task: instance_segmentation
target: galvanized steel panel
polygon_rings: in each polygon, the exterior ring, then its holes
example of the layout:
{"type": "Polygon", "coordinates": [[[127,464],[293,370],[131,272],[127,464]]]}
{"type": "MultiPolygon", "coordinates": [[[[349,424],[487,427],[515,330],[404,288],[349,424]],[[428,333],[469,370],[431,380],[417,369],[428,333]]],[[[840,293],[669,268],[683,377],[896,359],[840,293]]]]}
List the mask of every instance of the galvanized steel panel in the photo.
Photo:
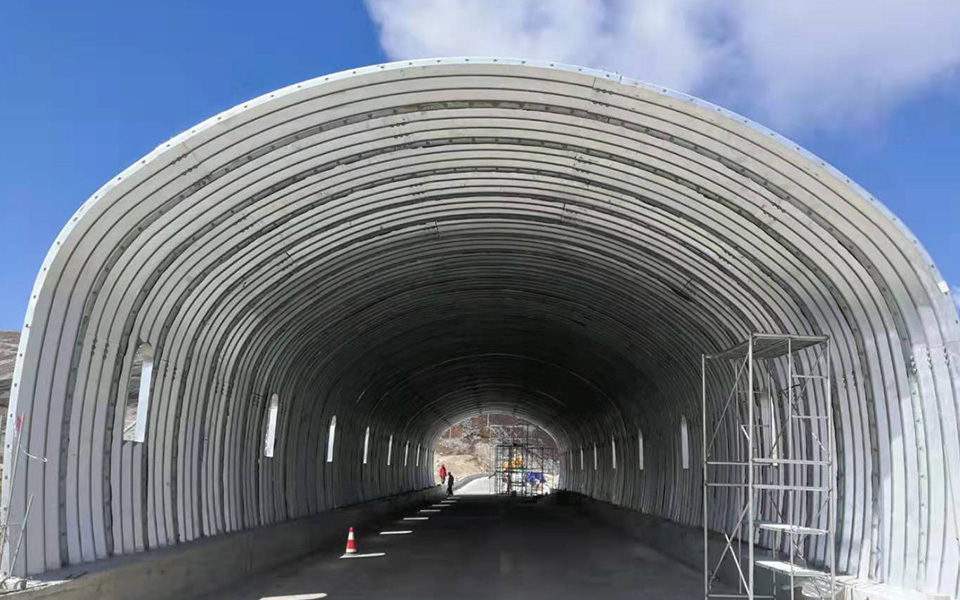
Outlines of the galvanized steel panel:
{"type": "MultiPolygon", "coordinates": [[[[432,484],[430,443],[447,425],[479,411],[514,411],[551,429],[563,449],[566,487],[692,526],[700,523],[700,465],[679,467],[679,416],[699,428],[699,355],[719,351],[753,330],[831,336],[834,348],[839,466],[838,566],[849,574],[929,591],[958,593],[958,554],[955,548],[960,477],[947,477],[950,464],[960,464],[958,420],[960,325],[941,277],[915,237],[876,200],[818,158],[761,126],[697,99],[608,73],[528,61],[467,58],[413,61],[347,71],[290,86],[230,109],[171,139],[106,184],[70,219],[45,260],[30,300],[7,418],[25,415],[21,445],[47,463],[22,459],[16,482],[3,481],[3,509],[17,522],[33,494],[27,541],[15,565],[6,551],[3,569],[16,574],[35,573],[311,514],[432,484]],[[146,442],[123,442],[121,408],[132,355],[141,342],[150,342],[156,355],[146,442]],[[261,456],[267,399],[274,392],[282,398],[274,459],[261,456]],[[386,465],[386,444],[392,434],[396,460],[400,442],[424,446],[420,463],[386,465]],[[574,454],[597,444],[599,468],[581,470],[574,454]],[[328,425],[337,416],[335,460],[325,462],[328,425]],[[372,463],[360,464],[365,427],[374,430],[372,463]],[[645,467],[637,469],[637,428],[644,430],[645,467]],[[611,438],[617,441],[617,470],[612,469],[611,438]]],[[[719,528],[733,517],[721,501],[710,522],[719,528]]]]}

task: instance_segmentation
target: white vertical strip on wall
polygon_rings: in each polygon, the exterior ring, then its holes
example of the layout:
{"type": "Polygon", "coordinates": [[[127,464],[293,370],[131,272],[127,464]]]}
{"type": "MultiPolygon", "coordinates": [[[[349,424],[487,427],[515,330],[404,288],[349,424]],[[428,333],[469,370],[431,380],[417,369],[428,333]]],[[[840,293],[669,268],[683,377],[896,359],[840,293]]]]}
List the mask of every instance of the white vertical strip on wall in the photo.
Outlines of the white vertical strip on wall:
{"type": "Polygon", "coordinates": [[[145,438],[149,408],[153,361],[152,347],[145,343],[139,350],[141,354],[142,360],[140,383],[138,391],[137,407],[136,412],[136,423],[133,434],[133,441],[140,443],[144,441],[145,438]]]}
{"type": "Polygon", "coordinates": [[[387,466],[391,466],[392,454],[392,447],[393,437],[392,433],[389,437],[388,446],[387,460],[386,462],[387,466]]]}
{"type": "Polygon", "coordinates": [[[642,430],[638,429],[638,460],[639,470],[644,470],[644,439],[642,430]]]}
{"type": "Polygon", "coordinates": [[[130,381],[126,387],[125,400],[123,406],[123,426],[122,437],[123,441],[141,443],[145,440],[152,374],[153,358],[152,347],[145,342],[137,348],[129,376],[130,381]],[[129,397],[129,386],[134,380],[138,381],[136,398],[129,397]]]}
{"type": "Polygon", "coordinates": [[[580,462],[581,470],[584,470],[584,451],[582,447],[580,449],[580,462]]]}
{"type": "Polygon", "coordinates": [[[616,442],[615,438],[611,438],[612,461],[612,468],[617,470],[616,442]]]}
{"type": "Polygon", "coordinates": [[[408,462],[409,446],[410,445],[409,440],[405,443],[404,452],[403,466],[406,467],[408,466],[408,462]]]}
{"type": "Polygon", "coordinates": [[[336,416],[334,415],[329,426],[328,439],[326,462],[331,463],[333,462],[336,430],[336,416]]]}
{"type": "Polygon", "coordinates": [[[763,396],[763,401],[761,405],[761,417],[764,427],[764,434],[766,437],[766,443],[769,453],[769,458],[778,459],[780,454],[778,423],[778,417],[775,402],[773,397],[768,393],[763,396]]]}
{"type": "Polygon", "coordinates": [[[681,415],[680,429],[681,439],[681,461],[683,469],[689,469],[690,464],[689,449],[689,438],[688,423],[686,417],[681,415]]]}
{"type": "Polygon", "coordinates": [[[598,451],[596,442],[593,446],[593,463],[595,472],[598,468],[598,451]]]}
{"type": "Polygon", "coordinates": [[[369,450],[370,429],[369,425],[366,429],[365,433],[363,449],[363,464],[368,464],[369,450]]]}
{"type": "Polygon", "coordinates": [[[268,411],[264,447],[264,456],[273,458],[276,435],[276,431],[279,405],[279,396],[275,393],[271,395],[268,411]]]}

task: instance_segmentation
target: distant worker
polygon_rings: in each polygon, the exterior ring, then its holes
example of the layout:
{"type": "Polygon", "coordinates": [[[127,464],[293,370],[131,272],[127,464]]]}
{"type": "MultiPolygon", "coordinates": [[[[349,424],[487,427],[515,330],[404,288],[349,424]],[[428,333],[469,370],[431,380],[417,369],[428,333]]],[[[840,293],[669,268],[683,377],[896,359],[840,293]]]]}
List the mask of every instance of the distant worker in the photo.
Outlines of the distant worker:
{"type": "Polygon", "coordinates": [[[453,496],[454,477],[452,473],[453,472],[449,472],[447,476],[447,496],[453,496]]]}
{"type": "Polygon", "coordinates": [[[442,462],[439,469],[439,475],[440,483],[442,484],[446,482],[447,476],[447,470],[444,464],[442,462]]]}

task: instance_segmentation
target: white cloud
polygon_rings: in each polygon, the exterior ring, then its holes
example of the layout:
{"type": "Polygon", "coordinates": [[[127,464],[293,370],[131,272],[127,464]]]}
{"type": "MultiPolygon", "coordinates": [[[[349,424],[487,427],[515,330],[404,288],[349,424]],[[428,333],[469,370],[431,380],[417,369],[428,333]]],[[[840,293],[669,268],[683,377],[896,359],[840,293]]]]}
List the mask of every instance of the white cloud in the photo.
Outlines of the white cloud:
{"type": "Polygon", "coordinates": [[[960,3],[955,0],[671,0],[365,0],[370,14],[381,29],[381,42],[389,57],[398,59],[433,56],[506,56],[553,60],[610,70],[684,91],[745,111],[775,126],[789,130],[870,123],[906,99],[948,77],[956,78],[960,62],[960,3]]]}

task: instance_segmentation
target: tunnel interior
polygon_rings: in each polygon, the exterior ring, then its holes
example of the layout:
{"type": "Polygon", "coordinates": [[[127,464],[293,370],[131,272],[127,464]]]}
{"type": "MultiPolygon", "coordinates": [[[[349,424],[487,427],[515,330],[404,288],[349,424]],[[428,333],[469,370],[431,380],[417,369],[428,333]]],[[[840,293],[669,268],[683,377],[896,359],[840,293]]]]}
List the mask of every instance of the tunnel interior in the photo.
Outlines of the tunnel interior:
{"type": "MultiPolygon", "coordinates": [[[[170,140],[109,182],[82,206],[54,243],[30,300],[8,419],[24,419],[6,438],[48,462],[25,461],[3,487],[4,509],[21,517],[32,497],[28,539],[15,561],[3,554],[8,572],[36,573],[306,516],[433,485],[430,450],[444,428],[483,411],[515,414],[549,430],[559,445],[567,489],[690,526],[700,525],[701,357],[740,342],[754,332],[831,336],[840,497],[836,551],[842,573],[924,589],[957,589],[957,511],[944,465],[957,457],[958,340],[957,316],[936,269],[917,241],[881,204],[817,157],[734,113],[675,92],[588,69],[496,59],[446,59],[375,66],[303,82],[235,107],[170,140]],[[597,468],[582,470],[572,457],[586,447],[599,455],[597,468]],[[363,461],[365,437],[375,460],[363,461]]],[[[721,504],[707,517],[719,526],[731,516],[721,504]]],[[[708,393],[713,412],[721,388],[708,393]]]]}

